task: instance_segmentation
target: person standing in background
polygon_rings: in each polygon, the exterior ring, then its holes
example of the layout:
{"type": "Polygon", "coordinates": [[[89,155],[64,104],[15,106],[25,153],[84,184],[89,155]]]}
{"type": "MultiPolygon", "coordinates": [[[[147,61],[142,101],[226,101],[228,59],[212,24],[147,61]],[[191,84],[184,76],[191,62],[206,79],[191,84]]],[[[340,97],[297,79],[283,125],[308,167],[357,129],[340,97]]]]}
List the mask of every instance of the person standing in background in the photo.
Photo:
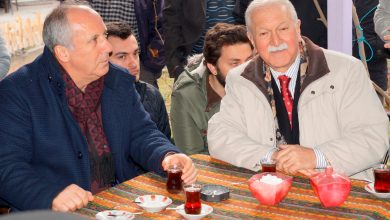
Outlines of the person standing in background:
{"type": "Polygon", "coordinates": [[[368,68],[368,71],[370,75],[370,79],[382,89],[386,91],[388,87],[388,77],[387,79],[388,72],[386,54],[386,50],[383,46],[383,42],[375,31],[374,18],[375,10],[378,5],[379,0],[353,0],[356,10],[358,16],[360,21],[360,26],[362,31],[364,35],[364,39],[356,39],[356,32],[354,28],[353,33],[354,39],[353,44],[353,56],[360,59],[359,49],[358,44],[359,40],[365,40],[364,46],[366,59],[368,68]]]}
{"type": "MultiPolygon", "coordinates": [[[[387,59],[390,59],[390,1],[388,0],[379,0],[379,4],[375,12],[374,19],[375,30],[376,32],[381,38],[385,43],[384,42],[385,54],[387,59]]],[[[390,152],[388,151],[384,161],[384,163],[390,164],[389,156],[390,152]]]]}
{"type": "Polygon", "coordinates": [[[384,47],[388,49],[390,49],[390,1],[388,0],[379,0],[379,4],[374,16],[375,28],[376,33],[380,36],[385,43],[384,47]]]}
{"type": "Polygon", "coordinates": [[[158,88],[157,79],[160,78],[162,71],[165,65],[165,61],[164,42],[162,34],[162,11],[164,4],[164,0],[95,0],[90,0],[90,4],[101,16],[104,22],[109,22],[120,21],[127,22],[130,26],[133,33],[136,38],[140,48],[140,79],[158,88]]]}
{"type": "Polygon", "coordinates": [[[163,12],[163,23],[166,57],[166,62],[170,77],[176,80],[183,71],[187,63],[187,58],[191,55],[201,53],[203,52],[204,37],[207,31],[217,23],[224,23],[235,24],[236,22],[233,13],[235,6],[237,0],[165,0],[165,6],[163,12]]]}
{"type": "Polygon", "coordinates": [[[8,72],[10,67],[11,57],[6,45],[5,41],[3,37],[2,32],[0,32],[0,80],[5,77],[8,72]]]}

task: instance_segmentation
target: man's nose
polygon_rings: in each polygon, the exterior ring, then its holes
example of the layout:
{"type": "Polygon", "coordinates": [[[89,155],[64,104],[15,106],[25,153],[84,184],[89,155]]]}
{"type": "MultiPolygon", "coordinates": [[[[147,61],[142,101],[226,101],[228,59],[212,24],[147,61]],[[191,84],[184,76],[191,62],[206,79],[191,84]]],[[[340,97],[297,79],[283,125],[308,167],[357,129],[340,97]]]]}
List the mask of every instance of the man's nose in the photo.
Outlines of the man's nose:
{"type": "Polygon", "coordinates": [[[271,38],[271,42],[273,46],[279,46],[280,44],[280,39],[277,33],[272,33],[271,38]]]}
{"type": "Polygon", "coordinates": [[[129,56],[128,64],[130,68],[135,68],[137,65],[137,57],[131,56],[129,56]]]}

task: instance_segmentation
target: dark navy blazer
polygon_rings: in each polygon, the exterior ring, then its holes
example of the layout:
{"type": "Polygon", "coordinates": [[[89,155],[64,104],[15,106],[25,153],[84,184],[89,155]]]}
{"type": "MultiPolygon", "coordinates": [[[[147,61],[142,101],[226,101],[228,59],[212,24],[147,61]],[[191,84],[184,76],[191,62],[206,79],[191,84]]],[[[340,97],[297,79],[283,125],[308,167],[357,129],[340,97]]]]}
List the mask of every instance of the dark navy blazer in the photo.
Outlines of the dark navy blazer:
{"type": "MultiPolygon", "coordinates": [[[[45,47],[43,54],[30,64],[23,67],[0,82],[0,198],[4,200],[17,210],[36,209],[46,209],[51,208],[52,201],[58,193],[72,183],[90,191],[90,171],[88,149],[85,139],[78,125],[68,107],[65,95],[64,84],[58,63],[50,51],[45,47]]],[[[101,106],[102,110],[103,126],[115,161],[116,177],[119,182],[130,179],[140,174],[144,170],[154,171],[162,175],[164,174],[161,165],[162,160],[167,152],[180,152],[157,128],[143,108],[134,86],[134,77],[129,74],[125,70],[110,64],[109,72],[104,77],[104,87],[101,106]]]]}

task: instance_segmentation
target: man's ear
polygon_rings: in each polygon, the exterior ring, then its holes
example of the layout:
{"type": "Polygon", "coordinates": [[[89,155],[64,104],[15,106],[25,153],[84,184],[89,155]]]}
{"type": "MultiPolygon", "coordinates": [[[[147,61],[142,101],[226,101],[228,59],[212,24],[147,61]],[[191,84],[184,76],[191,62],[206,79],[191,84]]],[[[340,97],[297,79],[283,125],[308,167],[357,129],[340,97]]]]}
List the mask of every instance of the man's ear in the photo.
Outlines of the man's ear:
{"type": "Polygon", "coordinates": [[[212,64],[208,63],[206,64],[208,69],[209,69],[210,73],[214,75],[217,75],[217,68],[212,64]]]}
{"type": "Polygon", "coordinates": [[[54,54],[57,59],[62,62],[68,62],[70,60],[70,56],[68,48],[65,47],[60,45],[56,45],[54,48],[54,54]]]}
{"type": "Polygon", "coordinates": [[[252,34],[248,31],[247,33],[247,37],[248,37],[250,41],[254,48],[255,46],[252,34]]]}
{"type": "Polygon", "coordinates": [[[301,21],[298,19],[295,25],[296,31],[299,37],[301,38],[301,21]]]}

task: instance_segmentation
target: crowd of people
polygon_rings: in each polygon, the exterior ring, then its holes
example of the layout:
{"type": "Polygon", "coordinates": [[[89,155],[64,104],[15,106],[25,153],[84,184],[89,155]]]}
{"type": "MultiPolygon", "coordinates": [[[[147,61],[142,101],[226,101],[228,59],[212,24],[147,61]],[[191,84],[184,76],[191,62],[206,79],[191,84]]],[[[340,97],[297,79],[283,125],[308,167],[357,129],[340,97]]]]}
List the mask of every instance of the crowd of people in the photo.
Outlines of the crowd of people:
{"type": "MultiPolygon", "coordinates": [[[[262,159],[274,160],[278,171],[294,175],[298,173],[310,176],[329,165],[356,179],[372,179],[372,167],[382,162],[389,148],[388,118],[361,61],[353,57],[326,49],[326,29],[313,12],[314,4],[301,6],[302,1],[276,0],[185,0],[153,0],[105,1],[96,0],[87,2],[64,1],[46,17],[42,34],[45,46],[42,54],[31,63],[24,66],[0,81],[0,201],[15,211],[35,209],[51,209],[55,211],[69,212],[86,206],[96,193],[149,171],[165,176],[169,165],[178,164],[183,167],[183,183],[195,183],[198,172],[189,154],[208,154],[212,157],[249,170],[259,171],[262,159]],[[157,82],[165,65],[174,80],[170,120],[157,82]]],[[[390,1],[380,0],[358,6],[365,15],[366,8],[377,7],[365,18],[382,41],[375,44],[373,67],[379,67],[379,74],[371,74],[372,80],[378,78],[383,89],[388,89],[383,80],[383,69],[375,62],[383,62],[390,49],[390,1]]],[[[8,67],[0,62],[0,78],[8,72],[10,55],[5,53],[8,67]]],[[[320,6],[326,11],[326,1],[320,1],[320,6]]]]}

